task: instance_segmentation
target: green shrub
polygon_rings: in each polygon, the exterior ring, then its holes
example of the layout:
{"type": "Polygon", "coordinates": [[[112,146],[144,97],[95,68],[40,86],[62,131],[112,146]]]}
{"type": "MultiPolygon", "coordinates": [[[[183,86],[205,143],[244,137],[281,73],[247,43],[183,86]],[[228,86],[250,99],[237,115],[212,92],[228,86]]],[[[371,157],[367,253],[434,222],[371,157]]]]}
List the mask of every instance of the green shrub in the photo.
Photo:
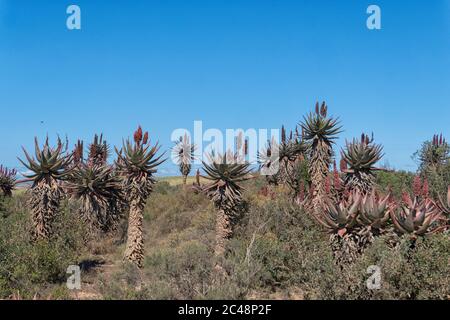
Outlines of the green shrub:
{"type": "Polygon", "coordinates": [[[30,298],[36,295],[44,297],[48,292],[47,287],[53,284],[65,283],[67,267],[78,264],[78,259],[83,243],[83,236],[82,227],[77,218],[72,215],[69,210],[63,209],[55,222],[55,233],[51,241],[34,243],[30,237],[30,225],[28,212],[21,206],[15,206],[13,201],[8,208],[9,212],[8,216],[1,218],[0,229],[0,297],[7,297],[14,293],[20,292],[21,296],[25,298],[30,298]]]}

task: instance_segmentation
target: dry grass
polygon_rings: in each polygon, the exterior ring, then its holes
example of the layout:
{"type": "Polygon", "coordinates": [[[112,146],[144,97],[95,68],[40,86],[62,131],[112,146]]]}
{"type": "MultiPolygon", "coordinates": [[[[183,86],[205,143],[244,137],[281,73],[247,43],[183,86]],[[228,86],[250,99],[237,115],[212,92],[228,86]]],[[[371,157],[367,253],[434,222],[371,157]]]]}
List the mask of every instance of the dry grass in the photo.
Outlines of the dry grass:
{"type": "MultiPolygon", "coordinates": [[[[182,185],[183,183],[183,178],[180,176],[170,176],[168,177],[160,177],[158,181],[170,183],[168,184],[171,186],[175,186],[182,185]]],[[[196,180],[195,176],[189,176],[187,179],[187,185],[192,185],[196,180]]],[[[209,181],[203,178],[200,178],[200,183],[203,184],[207,183],[209,181]]]]}

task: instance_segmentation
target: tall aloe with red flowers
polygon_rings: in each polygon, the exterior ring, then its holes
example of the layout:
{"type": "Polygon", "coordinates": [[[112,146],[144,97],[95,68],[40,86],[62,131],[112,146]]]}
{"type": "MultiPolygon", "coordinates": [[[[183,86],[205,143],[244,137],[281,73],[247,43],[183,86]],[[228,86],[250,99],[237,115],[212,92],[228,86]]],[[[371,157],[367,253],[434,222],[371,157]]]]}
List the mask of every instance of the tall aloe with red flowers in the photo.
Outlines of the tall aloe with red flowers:
{"type": "Polygon", "coordinates": [[[148,131],[144,134],[140,126],[134,134],[134,142],[127,140],[120,151],[116,147],[116,152],[118,156],[116,163],[118,171],[124,180],[124,189],[129,208],[128,232],[128,236],[125,254],[125,259],[141,267],[143,262],[144,254],[143,223],[143,213],[146,202],[151,193],[156,182],[154,176],[157,171],[157,167],[164,162],[163,155],[157,155],[160,148],[159,144],[151,145],[149,138],[148,131]]]}

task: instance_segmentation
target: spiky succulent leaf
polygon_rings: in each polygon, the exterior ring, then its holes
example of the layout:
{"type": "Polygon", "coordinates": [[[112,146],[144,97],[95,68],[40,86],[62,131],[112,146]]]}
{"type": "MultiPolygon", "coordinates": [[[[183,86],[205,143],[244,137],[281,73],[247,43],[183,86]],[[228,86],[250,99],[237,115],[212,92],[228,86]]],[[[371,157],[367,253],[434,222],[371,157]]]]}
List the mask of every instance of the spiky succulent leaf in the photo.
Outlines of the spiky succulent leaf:
{"type": "Polygon", "coordinates": [[[241,194],[242,188],[239,183],[251,179],[250,175],[251,169],[249,163],[237,163],[234,158],[228,155],[222,156],[221,155],[217,156],[212,155],[213,162],[209,163],[203,162],[204,170],[206,174],[204,178],[211,181],[209,184],[205,185],[203,189],[212,199],[216,206],[220,208],[225,206],[228,210],[241,202],[241,194]]]}
{"type": "Polygon", "coordinates": [[[346,150],[342,152],[343,158],[349,167],[350,171],[355,171],[371,170],[376,169],[375,164],[382,158],[383,154],[383,148],[381,145],[373,144],[366,144],[366,142],[362,142],[355,139],[350,143],[348,141],[346,145],[346,150]]]}
{"type": "Polygon", "coordinates": [[[440,219],[441,215],[434,202],[428,198],[420,201],[417,197],[413,199],[409,198],[401,204],[399,208],[390,211],[391,219],[397,231],[402,234],[408,234],[418,236],[429,234],[437,232],[440,229],[436,227],[435,222],[440,219]]]}
{"type": "Polygon", "coordinates": [[[74,198],[80,200],[81,204],[80,213],[83,218],[92,226],[103,231],[107,231],[114,228],[119,220],[121,212],[124,206],[124,199],[121,186],[121,180],[115,173],[112,167],[107,165],[97,165],[91,166],[86,164],[82,164],[77,167],[71,175],[67,185],[67,192],[74,198]]]}
{"type": "Polygon", "coordinates": [[[336,139],[338,134],[342,132],[342,128],[339,124],[339,120],[331,117],[325,117],[319,113],[311,113],[306,116],[301,124],[303,131],[303,135],[305,140],[314,143],[318,143],[319,141],[323,141],[329,145],[336,139]]]}
{"type": "Polygon", "coordinates": [[[180,138],[175,144],[174,148],[172,149],[173,155],[179,167],[180,173],[185,177],[189,175],[192,167],[192,163],[195,159],[195,152],[196,148],[195,144],[190,143],[189,139],[187,135],[180,138]]]}
{"type": "Polygon", "coordinates": [[[360,194],[353,194],[347,200],[343,200],[337,203],[328,198],[325,202],[323,210],[320,211],[314,214],[314,216],[320,224],[322,224],[326,228],[328,232],[333,233],[340,233],[340,236],[344,234],[355,225],[358,212],[360,204],[361,198],[360,194]]]}
{"type": "Polygon", "coordinates": [[[101,165],[99,166],[106,164],[110,152],[110,148],[106,140],[103,139],[103,135],[101,134],[100,136],[96,135],[95,134],[93,142],[89,145],[89,152],[87,161],[90,166],[101,165]]]}
{"type": "Polygon", "coordinates": [[[376,229],[379,229],[385,226],[389,219],[389,204],[390,194],[384,197],[380,198],[377,196],[375,192],[370,193],[362,197],[360,208],[360,213],[357,219],[360,224],[364,226],[369,226],[376,229]]]}
{"type": "Polygon", "coordinates": [[[157,167],[165,161],[165,159],[163,159],[164,153],[158,156],[157,155],[160,149],[160,145],[157,142],[153,147],[149,144],[145,145],[137,144],[133,144],[128,140],[123,144],[123,148],[120,152],[116,147],[116,152],[118,156],[117,165],[118,168],[125,176],[138,177],[145,175],[152,179],[157,170],[157,167]]]}
{"type": "Polygon", "coordinates": [[[367,136],[363,134],[361,141],[355,139],[351,142],[346,142],[346,149],[341,151],[342,159],[347,168],[344,170],[345,176],[345,184],[348,189],[360,192],[364,194],[367,194],[371,192],[375,181],[375,171],[381,170],[374,165],[383,157],[382,151],[383,149],[381,145],[373,144],[373,137],[371,141],[367,136]]]}
{"type": "Polygon", "coordinates": [[[19,161],[32,173],[28,174],[24,174],[26,181],[32,181],[35,186],[38,183],[42,180],[48,181],[52,179],[57,180],[61,180],[65,179],[70,171],[67,168],[71,161],[72,155],[66,155],[63,150],[63,146],[60,140],[58,138],[58,144],[56,148],[52,148],[50,147],[47,139],[41,151],[37,138],[35,138],[35,158],[31,157],[26,150],[22,148],[24,152],[27,162],[23,161],[19,157],[19,161]]]}

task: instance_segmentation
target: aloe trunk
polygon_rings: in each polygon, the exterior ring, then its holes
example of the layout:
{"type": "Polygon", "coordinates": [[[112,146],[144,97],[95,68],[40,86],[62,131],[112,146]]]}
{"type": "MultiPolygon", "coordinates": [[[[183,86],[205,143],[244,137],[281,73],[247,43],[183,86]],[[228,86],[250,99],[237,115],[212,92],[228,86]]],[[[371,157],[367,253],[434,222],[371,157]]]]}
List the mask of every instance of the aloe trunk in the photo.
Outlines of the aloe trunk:
{"type": "Polygon", "coordinates": [[[230,216],[224,209],[220,209],[217,213],[216,224],[216,243],[214,252],[217,257],[223,257],[227,248],[227,244],[233,233],[230,216]]]}
{"type": "Polygon", "coordinates": [[[310,176],[312,180],[313,187],[312,192],[312,200],[313,208],[317,210],[322,206],[324,200],[327,196],[325,185],[329,170],[332,158],[331,156],[332,152],[331,150],[331,146],[323,141],[319,140],[315,146],[313,147],[313,151],[311,155],[310,176]]]}
{"type": "Polygon", "coordinates": [[[130,208],[128,226],[128,236],[126,248],[125,253],[125,259],[141,267],[143,262],[144,256],[144,249],[143,226],[143,213],[144,207],[142,199],[133,199],[130,204],[130,208]]]}
{"type": "Polygon", "coordinates": [[[30,200],[31,213],[33,228],[33,236],[35,240],[45,240],[49,239],[52,233],[52,223],[58,212],[61,196],[60,187],[56,181],[52,181],[46,182],[45,180],[41,180],[31,190],[32,194],[30,200]]]}

